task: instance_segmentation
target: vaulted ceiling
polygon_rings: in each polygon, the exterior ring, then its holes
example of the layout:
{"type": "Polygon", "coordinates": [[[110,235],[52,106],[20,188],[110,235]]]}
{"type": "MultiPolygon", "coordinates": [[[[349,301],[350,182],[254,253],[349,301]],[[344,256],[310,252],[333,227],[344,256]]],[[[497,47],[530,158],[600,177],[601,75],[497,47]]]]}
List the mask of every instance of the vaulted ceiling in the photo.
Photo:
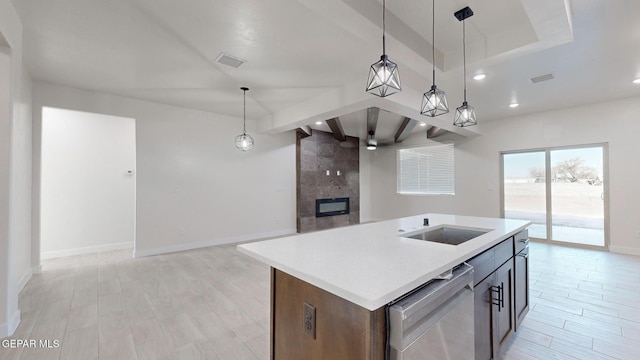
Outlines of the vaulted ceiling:
{"type": "MultiPolygon", "coordinates": [[[[479,127],[462,129],[452,127],[453,112],[434,119],[419,115],[421,95],[431,85],[431,1],[387,0],[387,55],[398,63],[404,91],[382,100],[364,92],[368,67],[381,56],[382,0],[232,0],[114,0],[15,0],[24,25],[24,55],[29,72],[37,80],[242,117],[242,86],[247,86],[247,116],[258,121],[261,132],[280,132],[306,125],[326,129],[313,123],[339,117],[348,135],[366,137],[366,108],[382,108],[378,130],[391,138],[405,117],[467,136],[482,132],[482,123],[535,112],[640,95],[640,86],[631,83],[640,73],[640,24],[635,17],[640,13],[640,0],[436,0],[435,51],[437,85],[446,91],[452,110],[462,102],[462,25],[452,14],[467,5],[476,13],[467,22],[468,101],[477,108],[479,127]],[[247,61],[237,69],[214,62],[222,52],[247,61]],[[555,79],[535,84],[530,78],[551,73],[555,79]],[[476,73],[488,74],[482,82],[470,79],[476,73]],[[514,101],[521,105],[513,110],[507,106],[514,101]]],[[[416,126],[413,131],[423,131],[425,127],[416,126]]]]}

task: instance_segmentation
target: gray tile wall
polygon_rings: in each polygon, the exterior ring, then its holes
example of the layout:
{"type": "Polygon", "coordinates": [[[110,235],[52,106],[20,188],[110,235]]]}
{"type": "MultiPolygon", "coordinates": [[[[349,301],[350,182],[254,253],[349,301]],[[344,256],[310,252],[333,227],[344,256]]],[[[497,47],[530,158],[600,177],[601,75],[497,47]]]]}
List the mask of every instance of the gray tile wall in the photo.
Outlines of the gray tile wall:
{"type": "Polygon", "coordinates": [[[359,139],[355,137],[348,137],[344,145],[334,139],[333,134],[313,129],[312,136],[304,137],[298,132],[297,137],[296,147],[297,185],[297,231],[301,233],[355,224],[359,224],[359,139]],[[350,214],[315,218],[315,199],[336,197],[350,197],[350,214]],[[330,175],[327,176],[326,170],[330,170],[330,175]],[[341,175],[336,175],[339,170],[341,175]]]}

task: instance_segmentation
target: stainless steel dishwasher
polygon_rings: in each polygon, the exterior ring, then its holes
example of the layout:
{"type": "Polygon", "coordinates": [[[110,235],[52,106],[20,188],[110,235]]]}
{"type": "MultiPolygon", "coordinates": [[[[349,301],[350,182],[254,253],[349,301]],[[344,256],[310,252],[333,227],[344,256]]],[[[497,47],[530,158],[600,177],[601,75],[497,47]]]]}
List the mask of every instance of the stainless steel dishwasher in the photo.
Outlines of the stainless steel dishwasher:
{"type": "Polygon", "coordinates": [[[392,304],[388,308],[388,329],[390,353],[390,359],[395,360],[433,359],[438,360],[468,360],[474,358],[474,310],[473,287],[473,267],[464,263],[454,268],[442,280],[433,280],[392,304]]]}

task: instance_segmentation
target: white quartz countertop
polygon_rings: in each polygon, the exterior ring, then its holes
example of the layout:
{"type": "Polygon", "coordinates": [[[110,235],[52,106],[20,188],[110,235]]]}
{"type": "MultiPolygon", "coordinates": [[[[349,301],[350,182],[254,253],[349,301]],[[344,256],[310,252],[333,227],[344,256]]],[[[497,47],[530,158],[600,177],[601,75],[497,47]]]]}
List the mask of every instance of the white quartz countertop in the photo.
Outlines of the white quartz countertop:
{"type": "Polygon", "coordinates": [[[425,214],[416,216],[344,227],[240,245],[237,247],[239,251],[282,271],[370,310],[375,310],[430,280],[449,269],[495,245],[529,226],[530,221],[438,214],[425,214]],[[404,237],[429,228],[436,228],[443,225],[490,231],[459,245],[451,245],[412,239],[404,237]],[[423,226],[423,218],[429,218],[430,227],[423,226]]]}

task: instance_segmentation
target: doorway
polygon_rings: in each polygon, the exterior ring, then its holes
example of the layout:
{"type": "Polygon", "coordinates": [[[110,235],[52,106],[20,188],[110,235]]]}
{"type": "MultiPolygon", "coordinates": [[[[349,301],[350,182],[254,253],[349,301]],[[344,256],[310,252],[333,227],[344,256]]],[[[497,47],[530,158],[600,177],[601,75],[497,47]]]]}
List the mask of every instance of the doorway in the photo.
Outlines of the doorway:
{"type": "Polygon", "coordinates": [[[607,248],[608,242],[607,166],[607,144],[597,144],[501,153],[502,191],[501,211],[504,218],[528,220],[532,222],[528,232],[531,237],[553,242],[576,244],[590,247],[607,248]]]}
{"type": "Polygon", "coordinates": [[[135,230],[135,176],[136,170],[135,119],[62,109],[45,107],[42,111],[42,162],[41,203],[41,259],[129,248],[134,248],[135,230]]]}

